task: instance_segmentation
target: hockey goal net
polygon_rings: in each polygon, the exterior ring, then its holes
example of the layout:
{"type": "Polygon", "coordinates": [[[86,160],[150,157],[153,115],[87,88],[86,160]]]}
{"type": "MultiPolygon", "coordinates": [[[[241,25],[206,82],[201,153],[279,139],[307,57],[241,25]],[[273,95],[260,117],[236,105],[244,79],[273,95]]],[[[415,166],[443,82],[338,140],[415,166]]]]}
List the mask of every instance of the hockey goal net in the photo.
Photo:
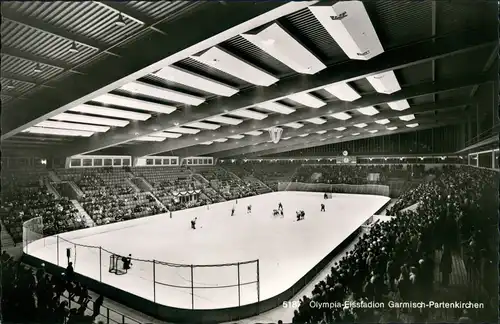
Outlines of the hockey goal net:
{"type": "Polygon", "coordinates": [[[123,268],[123,264],[122,259],[119,255],[113,254],[111,254],[110,257],[109,268],[109,272],[118,275],[125,274],[128,272],[123,268]]]}

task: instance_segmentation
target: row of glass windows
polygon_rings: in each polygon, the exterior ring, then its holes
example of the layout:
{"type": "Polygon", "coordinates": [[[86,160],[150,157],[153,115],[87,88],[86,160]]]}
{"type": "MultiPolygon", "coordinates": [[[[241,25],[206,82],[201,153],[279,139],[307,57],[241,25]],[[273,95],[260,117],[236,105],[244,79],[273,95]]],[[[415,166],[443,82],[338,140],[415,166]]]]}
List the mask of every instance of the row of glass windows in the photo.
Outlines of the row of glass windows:
{"type": "Polygon", "coordinates": [[[212,159],[204,158],[197,158],[193,159],[188,159],[186,160],[187,165],[211,165],[212,163],[212,159]]]}
{"type": "Polygon", "coordinates": [[[163,159],[159,158],[155,159],[151,158],[147,158],[149,159],[146,159],[146,165],[177,165],[177,159],[171,159],[167,158],[163,159]]]}
{"type": "Polygon", "coordinates": [[[98,166],[96,167],[103,166],[130,166],[130,159],[126,158],[125,159],[121,159],[117,158],[117,159],[106,158],[102,159],[100,158],[97,158],[93,159],[71,159],[70,164],[71,167],[87,167],[98,166]]]}

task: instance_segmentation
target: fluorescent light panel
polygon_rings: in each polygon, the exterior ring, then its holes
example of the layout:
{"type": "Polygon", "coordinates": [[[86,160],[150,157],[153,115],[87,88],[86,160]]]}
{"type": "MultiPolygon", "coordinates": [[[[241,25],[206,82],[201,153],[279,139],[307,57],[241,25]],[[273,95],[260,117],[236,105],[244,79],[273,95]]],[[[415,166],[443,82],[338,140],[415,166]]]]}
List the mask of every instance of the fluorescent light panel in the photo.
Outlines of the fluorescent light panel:
{"type": "Polygon", "coordinates": [[[417,127],[420,125],[418,123],[414,123],[412,124],[407,124],[406,127],[413,128],[417,127]]]}
{"type": "Polygon", "coordinates": [[[242,109],[242,110],[231,111],[229,114],[241,117],[253,119],[258,120],[262,120],[268,117],[268,115],[260,112],[251,111],[251,110],[242,109]]]}
{"type": "Polygon", "coordinates": [[[354,124],[355,127],[359,128],[363,128],[367,126],[369,126],[365,123],[361,123],[357,124],[354,124]]]}
{"type": "Polygon", "coordinates": [[[354,133],[351,135],[355,136],[360,135],[360,133],[354,133]]]}
{"type": "Polygon", "coordinates": [[[62,113],[50,118],[53,119],[63,121],[78,122],[90,124],[101,125],[120,127],[123,127],[129,124],[129,120],[120,120],[108,118],[99,117],[95,117],[76,114],[62,113]]]}
{"type": "Polygon", "coordinates": [[[410,121],[414,119],[415,119],[415,115],[413,114],[408,114],[410,115],[400,116],[399,119],[405,121],[410,121]]]}
{"type": "Polygon", "coordinates": [[[287,98],[292,100],[305,106],[312,108],[318,108],[322,107],[326,105],[326,102],[325,102],[310,94],[306,93],[299,93],[288,96],[287,98]]]}
{"type": "Polygon", "coordinates": [[[326,68],[326,66],[308,50],[303,46],[293,37],[289,33],[276,23],[275,23],[255,34],[242,34],[241,36],[292,69],[299,73],[306,74],[314,74],[326,68]]]}
{"type": "Polygon", "coordinates": [[[323,134],[327,132],[326,130],[320,130],[322,131],[317,131],[316,134],[323,134]]]}
{"type": "Polygon", "coordinates": [[[346,101],[351,102],[361,98],[361,97],[351,86],[346,83],[337,83],[326,86],[324,89],[339,99],[343,101],[346,101]]]}
{"type": "Polygon", "coordinates": [[[243,120],[235,118],[222,116],[214,116],[209,118],[208,117],[207,121],[215,122],[232,125],[238,125],[242,123],[243,121],[243,120]]]}
{"type": "Polygon", "coordinates": [[[369,107],[360,108],[356,109],[361,113],[368,116],[372,116],[377,114],[380,112],[377,109],[371,106],[367,106],[369,107]]]}
{"type": "Polygon", "coordinates": [[[388,119],[379,119],[381,120],[376,120],[375,123],[383,125],[390,123],[390,120],[388,119]]]}
{"type": "Polygon", "coordinates": [[[305,133],[307,134],[302,134],[298,136],[300,137],[305,137],[309,136],[309,133],[305,133]]]}
{"type": "Polygon", "coordinates": [[[257,107],[265,109],[271,111],[287,115],[292,113],[296,111],[295,109],[289,107],[279,103],[273,102],[265,102],[257,105],[257,107]]]}
{"type": "Polygon", "coordinates": [[[256,85],[265,86],[269,86],[277,82],[279,79],[264,71],[255,67],[252,65],[234,56],[228,52],[218,47],[213,47],[198,55],[191,56],[192,59],[234,76],[240,79],[256,85]]]}
{"type": "Polygon", "coordinates": [[[200,130],[199,129],[195,129],[182,127],[176,127],[168,129],[169,133],[170,132],[185,134],[196,134],[200,132],[200,130]]]}
{"type": "Polygon", "coordinates": [[[90,131],[74,130],[62,129],[52,128],[36,127],[32,127],[27,130],[28,133],[41,134],[51,135],[70,136],[89,137],[91,136],[95,133],[90,131]]]}
{"type": "Polygon", "coordinates": [[[141,141],[156,142],[160,142],[165,140],[165,138],[160,137],[148,136],[145,136],[137,138],[134,140],[141,141]]]}
{"type": "Polygon", "coordinates": [[[221,127],[220,125],[210,123],[202,122],[191,122],[193,123],[186,124],[186,126],[191,127],[198,128],[202,129],[215,130],[221,127]]]}
{"type": "Polygon", "coordinates": [[[283,125],[291,128],[298,129],[304,126],[303,124],[296,122],[291,122],[293,123],[288,123],[283,125]]]}
{"type": "Polygon", "coordinates": [[[314,124],[319,125],[326,123],[327,121],[326,119],[319,117],[315,117],[317,118],[311,118],[304,121],[306,121],[314,124]]]}
{"type": "Polygon", "coordinates": [[[182,103],[190,105],[197,106],[204,102],[206,99],[199,97],[168,89],[138,81],[134,81],[127,84],[121,87],[120,89],[133,93],[137,93],[151,97],[157,98],[170,101],[182,103]]]}
{"type": "Polygon", "coordinates": [[[343,135],[339,135],[335,137],[338,138],[336,139],[341,138],[343,137],[343,135]]]}
{"type": "Polygon", "coordinates": [[[239,90],[219,82],[180,68],[171,66],[168,66],[153,74],[165,80],[174,82],[215,94],[222,96],[228,97],[232,96],[238,92],[239,90]]]}
{"type": "Polygon", "coordinates": [[[377,130],[371,130],[368,132],[372,133],[376,133],[379,131],[377,130]]]}
{"type": "Polygon", "coordinates": [[[214,140],[214,142],[217,142],[222,143],[227,141],[229,139],[225,138],[222,138],[214,140]]]}
{"type": "Polygon", "coordinates": [[[336,127],[338,128],[333,128],[338,131],[342,131],[346,130],[346,127],[336,127]]]}
{"type": "Polygon", "coordinates": [[[353,117],[347,113],[343,112],[339,112],[341,113],[337,113],[331,114],[331,116],[337,119],[342,120],[347,120],[353,117]]]}
{"type": "Polygon", "coordinates": [[[281,139],[283,140],[288,140],[292,137],[285,137],[283,138],[281,139]]]}
{"type": "Polygon", "coordinates": [[[149,114],[141,113],[129,111],[119,109],[95,106],[84,104],[72,108],[68,111],[78,112],[96,115],[108,117],[113,117],[125,119],[136,120],[144,121],[150,118],[152,116],[149,114]]]}
{"type": "Polygon", "coordinates": [[[78,130],[94,132],[105,132],[107,131],[111,128],[107,126],[101,126],[84,124],[74,123],[70,123],[54,121],[47,120],[37,124],[34,126],[40,127],[51,128],[55,128],[71,130],[78,130]]]}
{"type": "Polygon", "coordinates": [[[234,135],[228,136],[228,138],[235,139],[241,139],[245,137],[246,136],[242,135],[238,134],[240,135],[234,135]]]}
{"type": "Polygon", "coordinates": [[[366,78],[373,87],[377,92],[387,94],[391,94],[400,90],[401,88],[397,79],[393,71],[386,71],[388,72],[381,73],[376,75],[370,76],[366,78]]]}
{"type": "Polygon", "coordinates": [[[390,131],[395,130],[399,128],[396,126],[392,126],[394,127],[387,127],[387,130],[392,130],[390,131]]]}
{"type": "Polygon", "coordinates": [[[411,107],[410,106],[407,100],[398,100],[400,101],[396,101],[387,103],[390,108],[397,111],[402,111],[407,109],[411,107]]]}
{"type": "Polygon", "coordinates": [[[157,132],[159,133],[150,134],[150,136],[158,137],[169,138],[174,138],[172,139],[178,138],[182,136],[183,135],[178,133],[162,132],[157,132]]]}
{"type": "Polygon", "coordinates": [[[155,103],[133,98],[126,97],[108,93],[92,99],[92,101],[100,102],[100,103],[125,107],[146,111],[166,114],[170,114],[176,110],[176,107],[155,103]]]}
{"type": "Polygon", "coordinates": [[[382,45],[372,24],[364,5],[361,1],[340,1],[332,5],[314,6],[310,6],[309,9],[351,60],[368,60],[384,52],[382,45]],[[332,18],[339,17],[336,19],[332,18]]]}
{"type": "Polygon", "coordinates": [[[263,134],[263,132],[261,131],[252,131],[245,133],[245,134],[253,136],[259,136],[263,134]]]}
{"type": "Polygon", "coordinates": [[[214,143],[211,141],[207,141],[209,142],[204,142],[200,144],[202,145],[210,145],[214,143]]]}

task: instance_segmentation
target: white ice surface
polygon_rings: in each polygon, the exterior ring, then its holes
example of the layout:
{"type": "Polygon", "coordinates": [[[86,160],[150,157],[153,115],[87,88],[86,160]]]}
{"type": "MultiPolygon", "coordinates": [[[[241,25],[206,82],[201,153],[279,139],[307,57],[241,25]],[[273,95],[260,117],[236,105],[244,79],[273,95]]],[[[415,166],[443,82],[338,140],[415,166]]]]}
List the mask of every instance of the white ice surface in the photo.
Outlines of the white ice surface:
{"type": "MultiPolygon", "coordinates": [[[[334,194],[332,199],[323,200],[323,193],[299,192],[276,192],[242,199],[211,205],[209,211],[206,206],[175,212],[172,219],[166,214],[159,215],[60,234],[59,240],[52,236],[29,244],[24,252],[57,265],[57,250],[59,250],[59,265],[66,267],[66,248],[71,247],[76,272],[150,300],[156,296],[157,303],[174,307],[191,309],[191,267],[173,267],[157,263],[154,267],[154,274],[157,284],[153,286],[153,262],[133,261],[132,269],[126,274],[119,276],[109,273],[109,251],[122,255],[132,254],[133,258],[189,265],[198,264],[208,265],[241,262],[258,259],[260,271],[260,299],[265,300],[286,290],[345,239],[388,201],[387,197],[366,195],[334,194]],[[285,218],[272,218],[272,210],[277,208],[278,202],[283,202],[285,218]],[[295,222],[295,210],[303,209],[306,214],[305,221],[295,222]],[[197,230],[190,229],[190,220],[198,216],[197,230]],[[320,213],[320,203],[326,203],[326,213],[320,213]],[[230,217],[232,205],[236,205],[236,216],[230,217]],[[246,214],[247,204],[252,204],[252,214],[246,214]],[[179,288],[166,286],[159,283],[187,287],[179,288]],[[80,245],[96,246],[97,248],[84,247],[80,245]],[[80,244],[76,246],[64,240],[80,244]],[[102,246],[101,255],[98,246],[102,246]]],[[[225,288],[194,289],[194,304],[196,309],[211,309],[238,306],[238,287],[225,288]]],[[[238,266],[221,267],[193,267],[194,287],[217,287],[238,284],[238,266]]],[[[251,283],[240,287],[241,305],[257,302],[257,283],[251,283]]],[[[257,281],[257,263],[240,265],[240,283],[257,281]]]]}

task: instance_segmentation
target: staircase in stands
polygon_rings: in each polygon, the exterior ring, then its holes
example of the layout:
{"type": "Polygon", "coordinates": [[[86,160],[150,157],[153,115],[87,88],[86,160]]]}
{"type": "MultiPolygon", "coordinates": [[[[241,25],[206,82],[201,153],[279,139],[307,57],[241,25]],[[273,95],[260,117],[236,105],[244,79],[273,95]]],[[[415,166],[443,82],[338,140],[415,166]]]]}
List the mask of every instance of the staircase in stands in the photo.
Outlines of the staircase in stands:
{"type": "MultiPolygon", "coordinates": [[[[2,249],[3,249],[15,246],[15,243],[10,235],[4,225],[0,221],[1,231],[1,245],[2,249]]],[[[4,210],[5,209],[0,209],[0,219],[4,219],[8,215],[8,211],[4,210]]]]}
{"type": "Polygon", "coordinates": [[[48,172],[49,179],[50,177],[51,182],[58,183],[62,182],[61,181],[61,180],[54,171],[50,170],[48,172]]]}
{"type": "Polygon", "coordinates": [[[83,217],[88,228],[89,227],[93,227],[95,226],[95,222],[92,219],[80,204],[77,200],[70,200],[78,211],[81,217],[83,217]]]}

